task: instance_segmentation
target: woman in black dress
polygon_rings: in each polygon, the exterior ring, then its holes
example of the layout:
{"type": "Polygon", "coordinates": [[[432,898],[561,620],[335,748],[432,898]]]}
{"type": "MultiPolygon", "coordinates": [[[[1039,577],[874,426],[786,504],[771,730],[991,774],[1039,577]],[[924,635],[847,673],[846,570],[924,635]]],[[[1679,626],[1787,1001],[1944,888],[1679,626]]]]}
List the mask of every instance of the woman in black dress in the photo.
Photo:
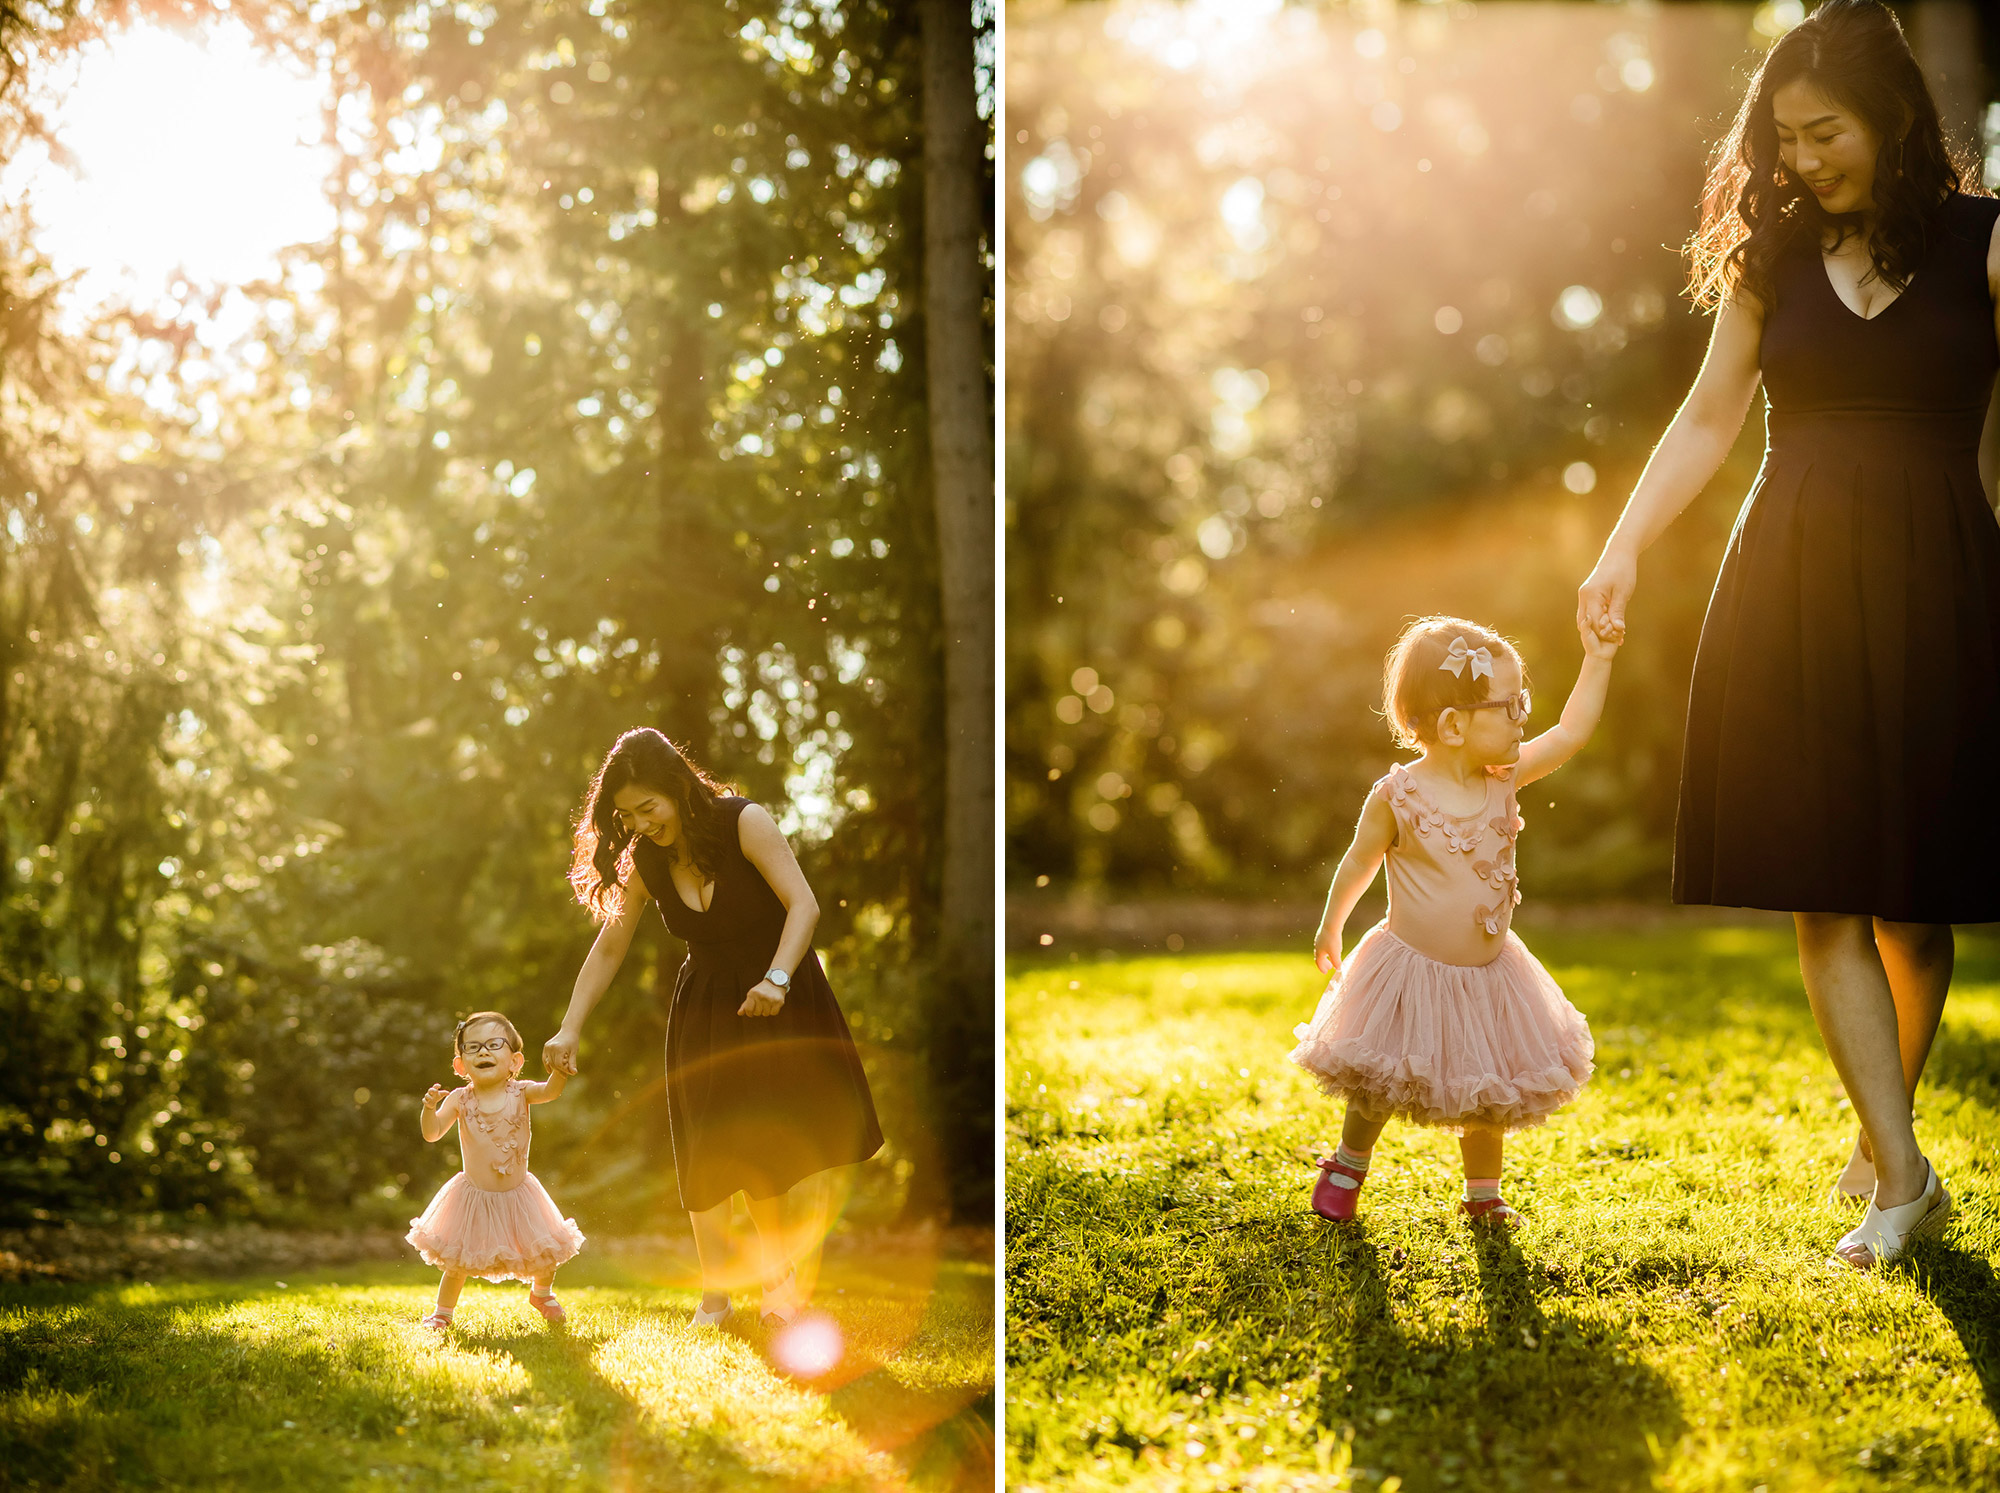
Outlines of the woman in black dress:
{"type": "Polygon", "coordinates": [[[657,901],[665,923],[687,946],[669,1011],[666,1041],[666,1097],[680,1198],[692,1219],[705,1289],[696,1325],[717,1325],[727,1314],[728,1219],[732,1196],[743,1192],[764,1253],[762,1316],[768,1324],[789,1322],[810,1294],[813,1254],[786,1244],[804,1233],[816,1241],[820,1173],[873,1156],[883,1141],[859,1057],[811,942],[819,907],[787,843],[764,808],[724,792],[657,731],[641,728],[621,735],[593,781],[575,832],[571,885],[603,926],[581,970],[561,1030],[544,1045],[545,1066],[573,1074],[582,1024],[615,977],[648,899],[657,901]]]}
{"type": "Polygon", "coordinates": [[[1734,440],[1761,376],[1768,396],[1767,445],[1761,472],[1734,528],[1701,634],[1689,704],[1674,869],[1675,901],[1793,911],[1805,985],[1818,1028],[1862,1126],[1835,1198],[1870,1201],[1835,1256],[1862,1270],[1896,1257],[1910,1238],[1942,1230],[1953,1205],[1913,1133],[1912,1100],[1952,976],[1952,923],[2000,919],[1999,807],[1987,767],[2000,740],[2000,532],[1982,489],[1977,456],[1995,374],[2000,202],[1964,193],[1923,78],[1890,11],[1873,0],[1828,0],[1770,51],[1716,160],[1692,250],[1696,300],[1719,309],[1709,351],[1690,395],[1659,444],[1579,598],[1579,617],[1608,638],[1621,636],[1641,553],[1708,482],[1734,440]]]}

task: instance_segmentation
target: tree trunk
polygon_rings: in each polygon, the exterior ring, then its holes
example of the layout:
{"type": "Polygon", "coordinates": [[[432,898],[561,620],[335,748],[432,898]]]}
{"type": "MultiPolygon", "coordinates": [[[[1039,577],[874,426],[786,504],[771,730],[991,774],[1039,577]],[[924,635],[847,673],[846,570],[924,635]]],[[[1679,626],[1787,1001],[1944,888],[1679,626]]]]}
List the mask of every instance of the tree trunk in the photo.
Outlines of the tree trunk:
{"type": "Polygon", "coordinates": [[[930,1057],[935,1101],[943,1107],[944,1150],[954,1216],[968,1220],[990,1213],[992,1193],[992,1058],[994,998],[994,451],[985,316],[986,274],[979,245],[989,217],[983,194],[984,131],[977,112],[971,0],[921,0],[924,161],[924,280],[928,417],[945,635],[946,808],[941,905],[944,988],[932,1027],[930,1057]]]}

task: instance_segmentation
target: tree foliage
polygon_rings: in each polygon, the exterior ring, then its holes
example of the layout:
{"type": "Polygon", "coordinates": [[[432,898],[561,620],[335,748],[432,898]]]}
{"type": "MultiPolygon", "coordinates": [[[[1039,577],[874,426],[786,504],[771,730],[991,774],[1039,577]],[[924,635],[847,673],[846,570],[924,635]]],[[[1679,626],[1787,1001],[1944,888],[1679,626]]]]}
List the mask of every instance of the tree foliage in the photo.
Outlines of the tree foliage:
{"type": "MultiPolygon", "coordinates": [[[[927,978],[937,948],[942,687],[920,315],[922,146],[918,36],[902,7],[888,4],[365,3],[234,9],[329,77],[337,230],[250,291],[257,325],[224,354],[199,345],[213,289],[186,285],[177,315],[113,318],[79,346],[37,324],[22,334],[65,385],[36,388],[9,358],[7,599],[19,706],[7,718],[7,985],[20,992],[0,1119],[21,1206],[372,1206],[392,1215],[435,1180],[445,1158],[416,1135],[417,1096],[447,1073],[451,1023],[480,1006],[509,1011],[538,1057],[592,931],[564,887],[569,822],[596,761],[621,729],[655,724],[782,816],[825,908],[819,938],[856,1032],[898,1076],[930,1030],[927,978]],[[66,446],[28,438],[60,409],[66,446]]],[[[677,952],[662,931],[644,938],[585,1040],[583,1086],[546,1118],[542,1164],[602,1216],[646,1217],[665,1180],[659,1045],[677,952]]],[[[933,1144],[924,1095],[890,1096],[891,1151],[869,1174],[875,1206],[892,1207],[933,1144]]],[[[8,281],[54,296],[22,224],[8,281]]]]}
{"type": "MultiPolygon", "coordinates": [[[[1577,668],[1573,597],[1620,500],[1699,364],[1708,324],[1683,305],[1677,247],[1692,224],[1710,128],[1725,119],[1759,43],[1748,8],[1631,6],[1292,8],[1260,15],[1124,5],[1048,8],[1010,30],[1007,813],[1010,878],[1090,891],[1310,895],[1346,843],[1364,791],[1394,757],[1378,708],[1381,662],[1405,618],[1434,610],[1476,616],[1520,636],[1535,680],[1539,722],[1551,721],[1577,668]]],[[[1530,813],[1523,878],[1540,892],[1633,892],[1664,887],[1688,662],[1725,528],[1750,475],[1740,461],[1648,561],[1605,728],[1530,813]]]]}

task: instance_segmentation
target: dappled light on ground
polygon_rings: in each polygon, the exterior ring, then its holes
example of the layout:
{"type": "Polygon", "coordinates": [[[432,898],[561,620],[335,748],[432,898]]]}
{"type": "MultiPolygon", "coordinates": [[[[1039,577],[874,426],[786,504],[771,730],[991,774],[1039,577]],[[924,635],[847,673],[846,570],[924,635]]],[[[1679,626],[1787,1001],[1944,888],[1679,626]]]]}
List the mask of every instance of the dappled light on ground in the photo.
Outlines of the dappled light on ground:
{"type": "Polygon", "coordinates": [[[1909,1267],[1863,1278],[1828,1260],[1830,1245],[1853,1220],[1823,1199],[1852,1139],[1852,1115],[1814,1034],[1787,929],[1659,926],[1647,931],[1538,931],[1534,949],[1593,1025],[1598,1069],[1577,1103],[1509,1144],[1505,1190],[1530,1221],[1512,1240],[1477,1236],[1456,1213],[1461,1162],[1449,1137],[1399,1124],[1384,1133],[1354,1226],[1333,1227],[1307,1211],[1311,1159],[1332,1149],[1340,1114],[1284,1057],[1322,982],[1305,952],[1022,964],[1009,980],[1009,1482],[1026,1489],[1281,1487],[1342,1490],[1400,1477],[1403,1490],[1663,1487],[1805,1493],[1895,1474],[1913,1486],[1982,1489],[2000,1473],[2000,1353],[1990,1328],[2000,1241],[2000,943],[1962,933],[1957,984],[1917,1105],[1919,1131],[1962,1210],[1944,1242],[1916,1250],[1909,1267]]]}
{"type": "Polygon", "coordinates": [[[693,1328],[694,1289],[652,1286],[647,1276],[678,1274],[679,1262],[623,1257],[557,1281],[571,1320],[551,1330],[516,1287],[468,1285],[451,1333],[439,1340],[417,1325],[431,1298],[410,1269],[371,1264],[280,1280],[6,1288],[0,1311],[0,1438],[13,1450],[12,1475],[26,1486],[153,1482],[166,1487],[387,1487],[408,1479],[495,1487],[959,1489],[991,1483],[992,1272],[982,1259],[934,1259],[922,1289],[902,1285],[895,1260],[840,1251],[829,1262],[812,1319],[828,1324],[846,1346],[833,1373],[803,1374],[776,1353],[779,1337],[755,1323],[752,1297],[722,1330],[693,1328]]]}

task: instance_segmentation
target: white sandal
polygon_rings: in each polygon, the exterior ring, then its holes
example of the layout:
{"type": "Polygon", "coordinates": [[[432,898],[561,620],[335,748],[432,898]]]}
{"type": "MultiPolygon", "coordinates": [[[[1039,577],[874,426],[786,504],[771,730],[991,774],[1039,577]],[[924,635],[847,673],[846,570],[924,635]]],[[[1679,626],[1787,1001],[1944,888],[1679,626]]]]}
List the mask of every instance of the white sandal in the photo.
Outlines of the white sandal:
{"type": "Polygon", "coordinates": [[[802,1308],[797,1296],[795,1272],[789,1271],[777,1285],[764,1288],[760,1308],[760,1319],[766,1328],[789,1326],[802,1308]]]}
{"type": "Polygon", "coordinates": [[[1871,1200],[1859,1225],[1840,1240],[1834,1251],[1834,1259],[1860,1271],[1895,1262],[1914,1239],[1940,1235],[1953,1212],[1952,1200],[1930,1163],[1926,1159],[1927,1179],[1924,1191],[1912,1202],[1885,1210],[1878,1209],[1871,1200]]]}
{"type": "Polygon", "coordinates": [[[718,1327],[730,1315],[731,1306],[726,1297],[723,1304],[719,1309],[711,1312],[698,1303],[692,1318],[692,1325],[697,1328],[718,1327]]]}
{"type": "Polygon", "coordinates": [[[1868,1203],[1872,1197],[1876,1176],[1873,1160],[1860,1154],[1857,1140],[1856,1148],[1846,1165],[1830,1187],[1828,1195],[1828,1202],[1839,1209],[1849,1209],[1868,1203]],[[1860,1184],[1858,1192],[1849,1190],[1850,1181],[1860,1184]]]}

